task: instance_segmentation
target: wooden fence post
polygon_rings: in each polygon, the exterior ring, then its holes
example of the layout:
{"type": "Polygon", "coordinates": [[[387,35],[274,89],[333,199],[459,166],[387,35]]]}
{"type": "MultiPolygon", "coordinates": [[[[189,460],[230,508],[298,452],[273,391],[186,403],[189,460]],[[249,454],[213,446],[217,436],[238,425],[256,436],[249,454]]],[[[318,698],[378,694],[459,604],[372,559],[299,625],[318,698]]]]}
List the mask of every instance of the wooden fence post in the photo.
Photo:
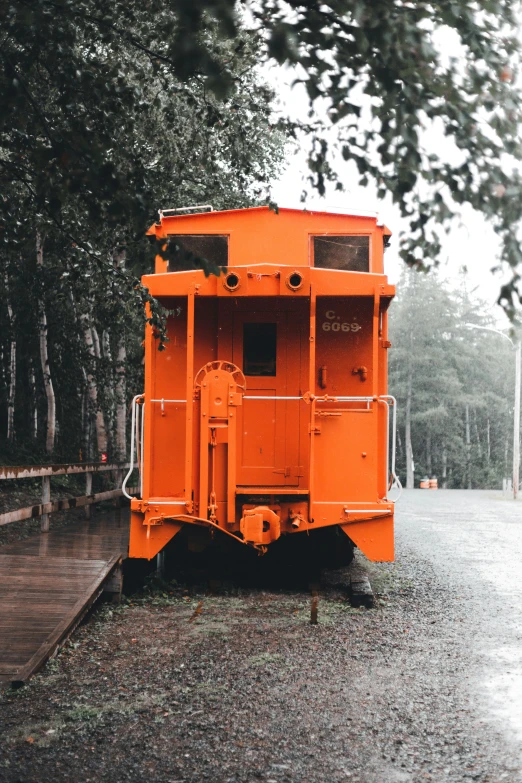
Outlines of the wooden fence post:
{"type": "MultiPolygon", "coordinates": [[[[120,470],[115,470],[113,476],[114,474],[115,489],[120,489],[123,482],[123,477],[124,471],[120,470]]],[[[122,504],[123,497],[115,498],[114,504],[116,508],[121,508],[122,504]]]]}
{"type": "MultiPolygon", "coordinates": [[[[85,492],[86,496],[92,495],[92,474],[93,473],[89,472],[85,474],[85,492]]],[[[91,519],[91,505],[87,505],[85,508],[85,515],[87,519],[91,519]]]]}
{"type": "MultiPolygon", "coordinates": [[[[50,476],[42,476],[42,504],[50,503],[50,476]]],[[[41,532],[49,532],[49,513],[44,513],[41,517],[41,532]]]]}

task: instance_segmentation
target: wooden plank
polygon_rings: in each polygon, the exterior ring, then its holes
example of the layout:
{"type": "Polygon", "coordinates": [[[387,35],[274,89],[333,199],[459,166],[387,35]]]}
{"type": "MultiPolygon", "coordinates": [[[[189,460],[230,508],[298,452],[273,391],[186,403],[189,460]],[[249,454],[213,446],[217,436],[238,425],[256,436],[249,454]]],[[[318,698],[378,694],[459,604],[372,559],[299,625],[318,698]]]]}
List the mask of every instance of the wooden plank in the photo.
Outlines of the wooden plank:
{"type": "MultiPolygon", "coordinates": [[[[119,553],[107,561],[68,560],[68,567],[64,573],[64,558],[48,558],[35,560],[34,556],[10,556],[0,555],[0,567],[5,568],[14,576],[18,568],[22,568],[28,589],[40,584],[42,565],[49,574],[55,569],[55,582],[69,585],[69,592],[61,590],[62,599],[58,602],[56,595],[43,584],[42,591],[46,593],[44,603],[32,602],[33,611],[18,617],[21,626],[15,634],[3,635],[0,643],[1,679],[24,682],[37,671],[76,625],[101,592],[105,581],[122,560],[119,553]],[[27,568],[31,563],[35,566],[32,570],[27,568]],[[45,612],[46,605],[50,611],[45,612]]],[[[0,585],[0,618],[8,625],[17,619],[17,604],[5,604],[2,599],[2,589],[0,585]]],[[[21,590],[22,605],[29,609],[23,600],[24,596],[21,590]]]]}
{"type": "Polygon", "coordinates": [[[82,521],[0,548],[0,680],[11,682],[25,681],[35,672],[74,629],[82,617],[108,584],[109,589],[115,590],[120,576],[111,582],[111,577],[127,553],[129,529],[128,515],[124,512],[110,514],[91,521],[82,521]]]}
{"type": "Polygon", "coordinates": [[[61,464],[34,466],[0,466],[0,480],[30,478],[49,476],[77,474],[121,470],[130,468],[130,463],[69,463],[67,464],[61,464]]]}

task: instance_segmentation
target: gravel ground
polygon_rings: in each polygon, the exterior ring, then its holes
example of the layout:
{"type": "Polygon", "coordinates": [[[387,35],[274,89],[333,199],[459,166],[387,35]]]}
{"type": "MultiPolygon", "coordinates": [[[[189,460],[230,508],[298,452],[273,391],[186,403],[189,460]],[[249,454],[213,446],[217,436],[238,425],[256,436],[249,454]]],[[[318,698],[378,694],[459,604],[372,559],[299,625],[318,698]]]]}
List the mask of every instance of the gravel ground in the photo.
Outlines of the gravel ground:
{"type": "Polygon", "coordinates": [[[342,572],[326,574],[319,595],[319,625],[310,625],[310,594],[305,590],[286,591],[232,588],[217,596],[177,586],[98,608],[61,651],[27,687],[0,695],[0,782],[21,781],[127,781],[241,783],[322,783],[326,782],[397,783],[409,781],[518,783],[522,782],[522,728],[521,703],[522,664],[521,547],[522,504],[508,503],[489,492],[406,492],[398,510],[396,564],[365,564],[379,599],[374,610],[352,609],[342,586],[342,572]]]}

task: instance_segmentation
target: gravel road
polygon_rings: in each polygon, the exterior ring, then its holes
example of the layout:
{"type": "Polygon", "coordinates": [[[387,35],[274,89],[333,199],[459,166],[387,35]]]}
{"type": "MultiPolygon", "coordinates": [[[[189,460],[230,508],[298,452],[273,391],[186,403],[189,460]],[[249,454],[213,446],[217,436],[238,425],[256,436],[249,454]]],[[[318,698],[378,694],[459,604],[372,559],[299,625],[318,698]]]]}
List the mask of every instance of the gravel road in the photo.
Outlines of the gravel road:
{"type": "Polygon", "coordinates": [[[522,504],[503,499],[499,492],[415,491],[404,493],[397,508],[397,559],[395,564],[365,564],[379,599],[374,610],[352,609],[347,599],[342,572],[326,573],[319,595],[319,625],[310,626],[310,595],[306,590],[247,589],[233,586],[219,594],[173,586],[125,601],[120,607],[102,605],[28,687],[0,694],[0,782],[25,781],[197,783],[335,783],[342,780],[363,783],[461,783],[467,781],[522,783],[522,504]]]}

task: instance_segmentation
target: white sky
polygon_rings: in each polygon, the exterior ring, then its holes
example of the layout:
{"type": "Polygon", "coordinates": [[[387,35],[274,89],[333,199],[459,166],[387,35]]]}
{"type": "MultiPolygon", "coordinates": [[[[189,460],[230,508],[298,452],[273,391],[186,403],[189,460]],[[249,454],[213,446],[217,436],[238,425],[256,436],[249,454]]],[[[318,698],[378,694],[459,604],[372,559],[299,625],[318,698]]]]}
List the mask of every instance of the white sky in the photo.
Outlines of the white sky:
{"type": "MultiPolygon", "coordinates": [[[[330,186],[325,197],[321,199],[305,181],[307,175],[306,146],[294,155],[290,155],[286,170],[272,189],[272,198],[279,206],[327,210],[332,209],[348,212],[367,212],[375,214],[393,231],[392,243],[385,256],[385,270],[391,282],[397,282],[403,262],[398,258],[398,235],[408,228],[407,221],[403,220],[389,197],[384,201],[378,201],[374,187],[361,188],[355,183],[350,187],[350,167],[341,159],[338,164],[338,170],[346,192],[335,191],[335,185],[330,186]],[[309,192],[305,204],[301,200],[301,194],[304,188],[309,192]]],[[[468,284],[470,290],[476,289],[477,296],[489,303],[500,328],[508,328],[509,322],[500,307],[495,304],[502,280],[510,275],[493,275],[491,268],[496,265],[499,249],[499,243],[492,229],[482,217],[469,208],[464,208],[455,227],[444,241],[439,264],[439,274],[456,287],[462,285],[461,268],[465,265],[468,270],[468,284]]],[[[282,113],[291,118],[305,120],[309,108],[306,95],[302,87],[291,88],[292,72],[271,65],[265,75],[279,94],[282,113]]]]}

